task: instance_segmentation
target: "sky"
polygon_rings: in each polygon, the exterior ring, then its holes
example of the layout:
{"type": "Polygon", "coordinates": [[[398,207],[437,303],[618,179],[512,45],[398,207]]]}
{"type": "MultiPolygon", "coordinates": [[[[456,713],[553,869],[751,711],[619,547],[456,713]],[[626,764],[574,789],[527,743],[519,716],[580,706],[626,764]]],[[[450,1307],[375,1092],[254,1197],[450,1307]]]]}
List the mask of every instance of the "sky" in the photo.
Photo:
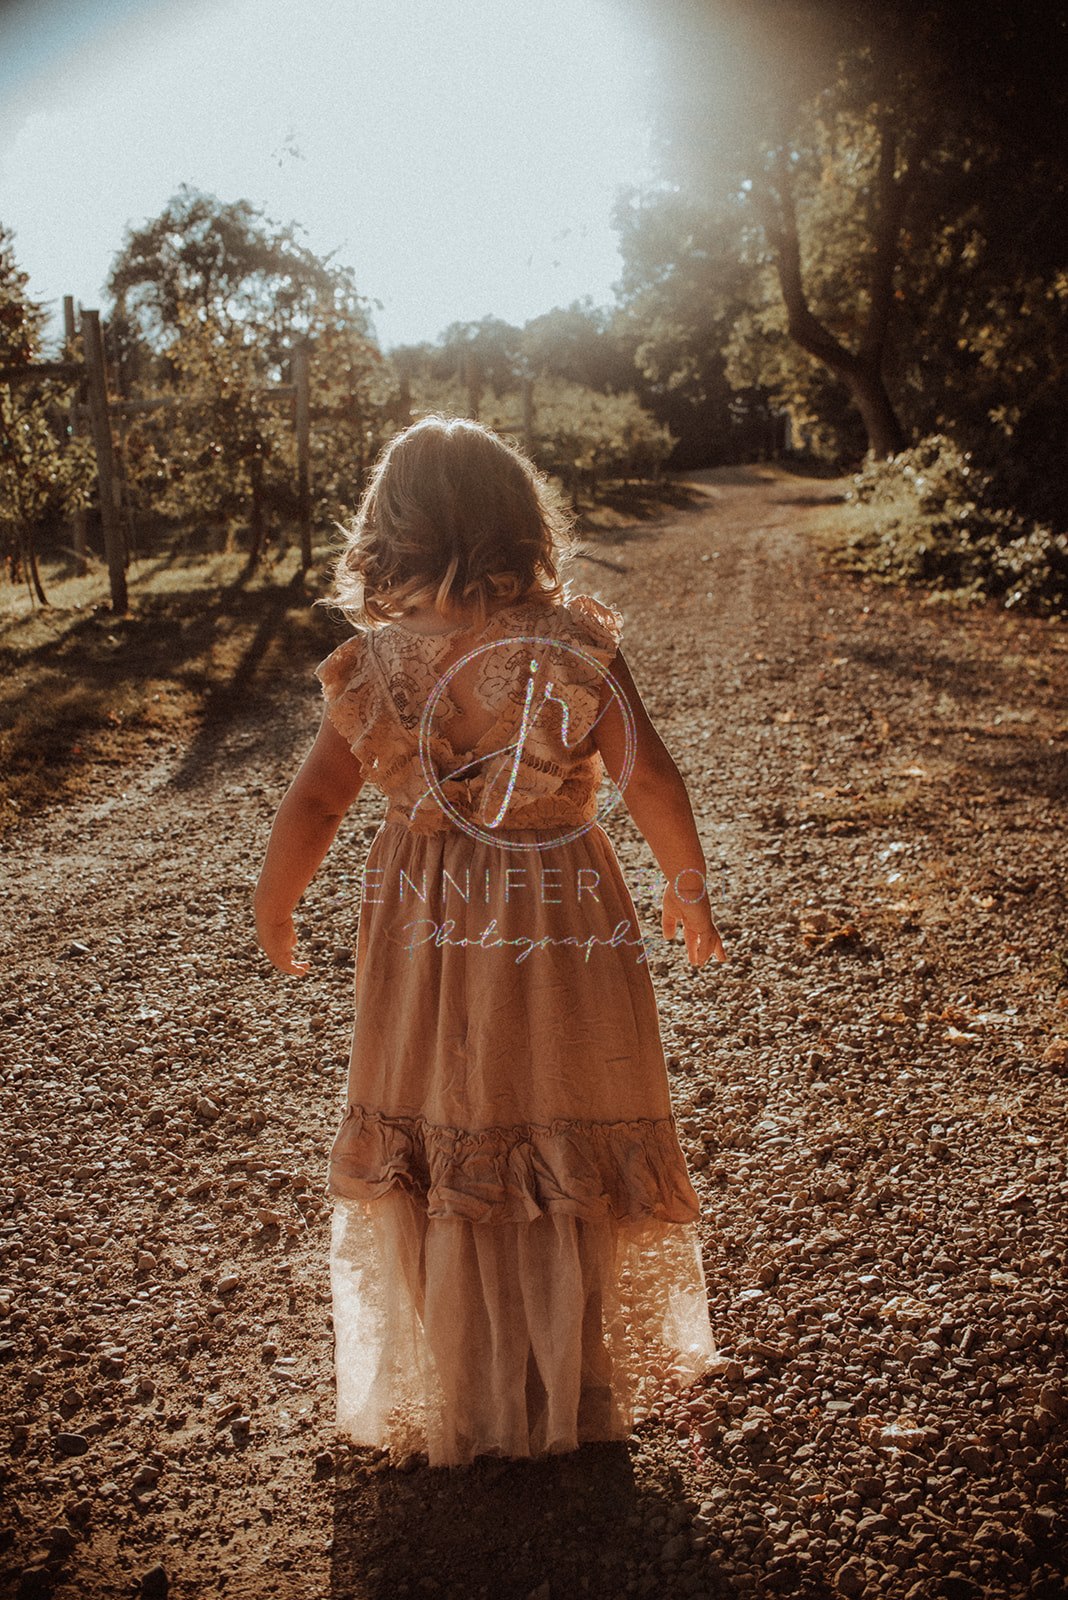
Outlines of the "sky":
{"type": "Polygon", "coordinates": [[[299,223],[307,246],[353,268],[360,292],[382,303],[372,314],[383,346],[435,338],[449,323],[494,315],[519,325],[545,310],[586,297],[610,305],[621,266],[610,216],[618,189],[650,182],[647,53],[615,0],[7,0],[0,8],[0,223],[15,233],[14,250],[32,296],[61,313],[62,295],[105,309],[104,281],[127,230],[157,215],[183,182],[227,200],[249,199],[277,223],[299,223]]]}

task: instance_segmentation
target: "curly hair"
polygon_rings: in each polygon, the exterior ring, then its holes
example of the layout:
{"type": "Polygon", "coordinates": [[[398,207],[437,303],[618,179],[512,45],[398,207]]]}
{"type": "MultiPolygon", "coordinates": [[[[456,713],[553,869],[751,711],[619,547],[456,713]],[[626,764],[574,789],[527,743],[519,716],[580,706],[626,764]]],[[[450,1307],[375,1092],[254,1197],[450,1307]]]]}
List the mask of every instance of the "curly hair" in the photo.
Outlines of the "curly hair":
{"type": "Polygon", "coordinates": [[[483,626],[495,605],[530,597],[554,602],[565,595],[558,571],[574,553],[577,542],[571,519],[549,481],[517,447],[481,424],[466,419],[431,414],[394,436],[380,456],[351,523],[342,529],[347,541],[337,560],[331,600],[351,622],[377,628],[429,604],[444,620],[458,621],[473,609],[476,625],[483,626]]]}

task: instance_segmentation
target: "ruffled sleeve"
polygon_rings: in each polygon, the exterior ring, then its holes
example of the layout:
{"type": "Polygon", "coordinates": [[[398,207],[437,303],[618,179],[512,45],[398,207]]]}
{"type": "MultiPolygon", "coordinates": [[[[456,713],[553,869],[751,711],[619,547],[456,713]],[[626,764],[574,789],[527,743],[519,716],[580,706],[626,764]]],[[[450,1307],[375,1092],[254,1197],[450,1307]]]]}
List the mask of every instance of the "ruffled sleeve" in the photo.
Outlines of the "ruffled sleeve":
{"type": "Polygon", "coordinates": [[[375,673],[367,633],[358,633],[340,646],[315,668],[315,676],[320,680],[327,713],[331,722],[365,766],[372,766],[375,758],[368,745],[378,714],[378,699],[375,673]]]}
{"type": "Polygon", "coordinates": [[[564,642],[572,648],[567,649],[559,690],[568,707],[568,745],[573,751],[581,747],[597,720],[599,703],[606,676],[620,644],[623,628],[623,616],[616,607],[584,593],[566,601],[565,610],[570,626],[564,630],[564,642]]]}
{"type": "Polygon", "coordinates": [[[584,594],[573,597],[566,604],[566,609],[572,621],[581,633],[586,635],[591,651],[604,659],[603,664],[608,666],[620,643],[623,629],[623,616],[617,608],[592,596],[584,594]]]}

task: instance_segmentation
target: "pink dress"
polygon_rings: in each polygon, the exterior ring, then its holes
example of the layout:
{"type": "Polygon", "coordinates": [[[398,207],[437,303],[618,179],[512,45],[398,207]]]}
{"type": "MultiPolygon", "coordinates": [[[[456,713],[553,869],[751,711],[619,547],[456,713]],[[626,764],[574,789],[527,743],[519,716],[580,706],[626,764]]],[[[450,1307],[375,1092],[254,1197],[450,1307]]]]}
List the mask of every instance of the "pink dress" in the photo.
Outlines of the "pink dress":
{"type": "Polygon", "coordinates": [[[700,1209],[676,1135],[655,999],[637,916],[611,842],[596,817],[603,765],[590,733],[623,624],[618,610],[583,594],[559,604],[526,599],[496,612],[485,628],[428,636],[399,625],[357,632],[317,667],[330,717],[389,804],[364,868],[355,967],[355,1022],[345,1111],[330,1154],[331,1262],[338,1430],[356,1443],[427,1455],[430,1465],[460,1465],[483,1453],[521,1458],[574,1449],[585,1441],[627,1438],[636,1421],[701,1375],[715,1354],[696,1223],[700,1209]],[[482,735],[449,742],[476,706],[484,710],[482,735]]]}

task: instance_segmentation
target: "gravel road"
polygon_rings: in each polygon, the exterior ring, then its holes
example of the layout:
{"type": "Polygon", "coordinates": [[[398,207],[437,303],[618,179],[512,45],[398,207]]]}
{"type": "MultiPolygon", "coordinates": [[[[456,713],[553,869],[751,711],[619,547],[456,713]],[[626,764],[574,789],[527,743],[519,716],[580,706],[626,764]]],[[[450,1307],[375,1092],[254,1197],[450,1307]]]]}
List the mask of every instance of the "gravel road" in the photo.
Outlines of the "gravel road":
{"type": "Polygon", "coordinates": [[[628,1445],[589,1446],[565,1459],[433,1470],[346,1448],[333,1431],[325,1157],[343,1106],[359,872],[383,802],[362,795],[306,901],[302,925],[315,970],[302,984],[273,975],[254,947],[248,903],[274,809],[319,720],[312,661],[294,663],[292,693],[282,701],[251,684],[246,710],[124,773],[102,768],[86,796],[41,813],[3,841],[0,1273],[2,1383],[0,1593],[22,1596],[241,1596],[249,1600],[776,1595],[917,1600],[1063,1599],[1068,1575],[1068,1233],[1067,630],[1065,623],[937,604],[827,569],[812,542],[835,486],[767,466],[700,474],[698,507],[596,537],[575,569],[575,586],[620,605],[632,672],[693,793],[730,962],[694,971],[658,937],[651,854],[622,811],[604,819],[657,952],[652,964],[681,1134],[702,1200],[707,1273],[720,1362],[671,1414],[643,1421],[628,1445]]]}

